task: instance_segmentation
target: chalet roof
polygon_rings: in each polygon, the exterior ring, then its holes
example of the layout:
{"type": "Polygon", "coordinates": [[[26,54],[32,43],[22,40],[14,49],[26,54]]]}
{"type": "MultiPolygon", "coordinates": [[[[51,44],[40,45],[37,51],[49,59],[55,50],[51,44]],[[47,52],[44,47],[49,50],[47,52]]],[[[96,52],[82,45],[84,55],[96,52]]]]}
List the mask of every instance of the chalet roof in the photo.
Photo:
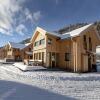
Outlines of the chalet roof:
{"type": "MultiPolygon", "coordinates": [[[[39,28],[39,31],[43,30],[45,32],[41,34],[45,35],[43,34],[48,34],[59,38],[63,40],[63,39],[67,39],[78,36],[87,29],[93,25],[94,24],[89,24],[87,25],[86,25],[82,27],[71,31],[66,33],[60,34],[61,33],[51,32],[45,31],[45,30],[39,27],[37,27],[37,28],[35,32],[35,33],[34,33],[32,38],[34,38],[34,37],[36,33],[36,31],[38,31],[39,28]]],[[[99,35],[98,37],[100,38],[99,35]]],[[[42,32],[40,32],[40,33],[41,33],[42,32]]],[[[97,35],[98,35],[98,34],[97,33],[97,35]]],[[[31,40],[32,40],[32,39],[31,38],[31,40]]]]}
{"type": "Polygon", "coordinates": [[[25,46],[28,46],[32,43],[26,43],[25,46]]]}
{"type": "Polygon", "coordinates": [[[7,43],[10,44],[12,48],[21,49],[25,48],[27,46],[24,44],[17,43],[11,42],[7,43]]]}
{"type": "Polygon", "coordinates": [[[91,26],[93,24],[90,24],[86,25],[82,27],[69,32],[61,34],[57,33],[49,32],[46,33],[57,37],[58,37],[62,39],[68,39],[72,37],[78,36],[79,35],[85,30],[91,26]]]}
{"type": "Polygon", "coordinates": [[[62,34],[52,32],[48,32],[45,34],[51,34],[49,35],[55,36],[60,38],[62,35],[62,34]]]}
{"type": "Polygon", "coordinates": [[[65,38],[73,37],[78,36],[84,31],[88,28],[94,24],[89,24],[87,25],[86,25],[82,27],[69,32],[62,34],[62,39],[65,38]]]}

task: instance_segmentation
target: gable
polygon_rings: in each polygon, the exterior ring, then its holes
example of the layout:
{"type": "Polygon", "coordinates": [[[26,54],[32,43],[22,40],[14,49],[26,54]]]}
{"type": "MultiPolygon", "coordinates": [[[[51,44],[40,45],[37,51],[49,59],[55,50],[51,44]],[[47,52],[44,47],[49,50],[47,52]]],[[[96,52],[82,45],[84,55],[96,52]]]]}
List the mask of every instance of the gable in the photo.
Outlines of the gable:
{"type": "Polygon", "coordinates": [[[39,27],[38,26],[33,34],[32,39],[31,37],[31,42],[34,42],[38,35],[38,34],[42,34],[44,37],[46,33],[46,31],[39,27]]]}
{"type": "Polygon", "coordinates": [[[81,36],[86,35],[89,37],[90,35],[90,37],[98,42],[100,41],[100,37],[95,28],[94,27],[93,25],[92,27],[91,27],[86,30],[81,34],[80,35],[80,36],[83,35],[81,36]]]}
{"type": "Polygon", "coordinates": [[[38,33],[35,38],[34,40],[35,41],[33,42],[38,41],[45,38],[45,35],[44,35],[39,32],[38,33]]]}
{"type": "Polygon", "coordinates": [[[95,29],[95,28],[92,27],[82,33],[80,36],[81,36],[82,41],[83,43],[83,36],[86,35],[87,41],[88,42],[89,42],[89,38],[91,38],[92,44],[94,47],[98,45],[100,45],[100,39],[98,35],[96,34],[98,34],[95,29]]]}
{"type": "Polygon", "coordinates": [[[7,48],[11,48],[12,47],[10,43],[8,41],[7,48]]]}

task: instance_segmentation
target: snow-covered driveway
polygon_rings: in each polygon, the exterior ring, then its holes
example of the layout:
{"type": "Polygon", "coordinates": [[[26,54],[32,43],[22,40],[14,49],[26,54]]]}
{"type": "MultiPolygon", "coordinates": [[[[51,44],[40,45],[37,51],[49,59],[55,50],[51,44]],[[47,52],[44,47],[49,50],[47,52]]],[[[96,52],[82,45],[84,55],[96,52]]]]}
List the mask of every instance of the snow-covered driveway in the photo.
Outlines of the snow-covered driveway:
{"type": "Polygon", "coordinates": [[[10,66],[2,66],[4,65],[0,66],[0,79],[1,77],[0,85],[0,95],[1,99],[0,100],[57,100],[55,99],[60,100],[100,100],[100,73],[96,73],[80,74],[71,73],[60,71],[45,71],[47,70],[42,71],[24,72],[22,72],[18,69],[13,66],[9,65],[10,66]],[[26,84],[28,85],[25,85],[26,84]],[[5,96],[6,95],[8,96],[5,96]]]}

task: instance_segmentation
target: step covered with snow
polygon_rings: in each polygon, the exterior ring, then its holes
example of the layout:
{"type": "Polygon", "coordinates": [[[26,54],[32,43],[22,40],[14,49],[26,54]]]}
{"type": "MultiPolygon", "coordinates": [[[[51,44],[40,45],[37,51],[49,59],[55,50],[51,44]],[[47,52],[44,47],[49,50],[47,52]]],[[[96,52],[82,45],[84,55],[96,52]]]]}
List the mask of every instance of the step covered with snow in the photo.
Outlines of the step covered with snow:
{"type": "Polygon", "coordinates": [[[46,69],[44,67],[40,66],[31,66],[25,65],[22,63],[21,63],[17,62],[19,63],[15,63],[12,65],[24,71],[28,71],[41,69],[46,69]]]}

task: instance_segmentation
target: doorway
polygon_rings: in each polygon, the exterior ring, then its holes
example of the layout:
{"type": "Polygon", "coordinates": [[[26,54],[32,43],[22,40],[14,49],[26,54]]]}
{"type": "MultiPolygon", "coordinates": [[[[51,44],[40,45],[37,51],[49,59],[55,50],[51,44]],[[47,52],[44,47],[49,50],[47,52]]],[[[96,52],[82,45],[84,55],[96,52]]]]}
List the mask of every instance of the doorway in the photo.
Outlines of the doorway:
{"type": "Polygon", "coordinates": [[[48,58],[47,62],[49,67],[52,68],[58,67],[59,65],[59,53],[51,52],[48,53],[48,58]]]}
{"type": "Polygon", "coordinates": [[[91,66],[92,68],[91,63],[91,57],[92,56],[88,55],[88,71],[91,72],[91,66]]]}
{"type": "Polygon", "coordinates": [[[52,67],[53,68],[57,67],[56,66],[56,54],[53,52],[51,57],[52,67]]]}
{"type": "Polygon", "coordinates": [[[42,64],[44,67],[44,52],[42,52],[42,64]]]}

